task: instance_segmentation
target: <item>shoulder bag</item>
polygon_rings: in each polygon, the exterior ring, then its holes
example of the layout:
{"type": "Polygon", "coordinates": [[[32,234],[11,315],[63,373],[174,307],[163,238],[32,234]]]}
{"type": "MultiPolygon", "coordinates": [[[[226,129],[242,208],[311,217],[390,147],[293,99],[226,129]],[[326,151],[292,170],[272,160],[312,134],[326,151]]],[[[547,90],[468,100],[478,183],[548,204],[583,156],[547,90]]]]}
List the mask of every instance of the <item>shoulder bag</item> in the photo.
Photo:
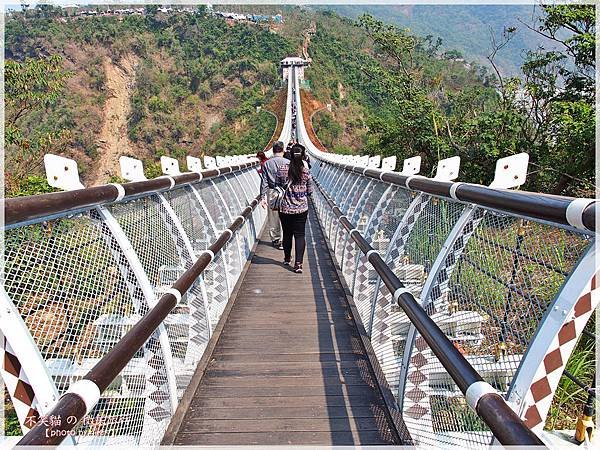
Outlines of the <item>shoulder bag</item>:
{"type": "Polygon", "coordinates": [[[288,190],[291,183],[288,181],[284,187],[280,186],[276,186],[276,187],[269,190],[268,197],[268,203],[270,208],[274,210],[280,210],[282,202],[288,190]]]}

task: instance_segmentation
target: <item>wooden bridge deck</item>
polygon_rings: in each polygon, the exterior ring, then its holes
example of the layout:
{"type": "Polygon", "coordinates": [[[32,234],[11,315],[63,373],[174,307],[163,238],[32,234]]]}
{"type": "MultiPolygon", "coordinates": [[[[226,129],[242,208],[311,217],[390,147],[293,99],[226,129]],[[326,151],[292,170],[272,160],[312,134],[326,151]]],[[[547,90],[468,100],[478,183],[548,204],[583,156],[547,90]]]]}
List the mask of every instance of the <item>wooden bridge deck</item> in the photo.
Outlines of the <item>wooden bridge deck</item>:
{"type": "Polygon", "coordinates": [[[225,325],[187,410],[171,441],[176,444],[215,445],[257,444],[390,445],[399,443],[390,425],[388,413],[356,325],[351,318],[349,305],[317,222],[313,210],[307,227],[307,250],[303,275],[295,274],[282,265],[283,252],[272,248],[268,239],[262,239],[247,271],[225,325]]]}

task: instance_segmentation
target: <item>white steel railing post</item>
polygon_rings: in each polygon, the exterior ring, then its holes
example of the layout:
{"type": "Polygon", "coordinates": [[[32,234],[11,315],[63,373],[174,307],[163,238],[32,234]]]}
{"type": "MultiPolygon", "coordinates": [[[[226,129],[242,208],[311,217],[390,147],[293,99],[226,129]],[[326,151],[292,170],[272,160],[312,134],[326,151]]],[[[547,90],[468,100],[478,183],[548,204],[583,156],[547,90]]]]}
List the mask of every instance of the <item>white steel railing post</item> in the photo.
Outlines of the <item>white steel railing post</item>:
{"type": "Polygon", "coordinates": [[[25,435],[42,416],[49,412],[59,396],[55,383],[47,369],[45,362],[26,324],[2,284],[0,288],[0,355],[1,359],[0,372],[5,387],[10,397],[22,431],[25,435]]]}
{"type": "MultiPolygon", "coordinates": [[[[370,189],[373,184],[373,180],[369,180],[369,181],[363,190],[355,208],[351,215],[350,219],[352,223],[357,223],[359,217],[361,216],[367,201],[370,195],[371,191],[370,189]]],[[[351,246],[350,241],[350,237],[351,236],[347,235],[344,243],[342,249],[342,253],[340,262],[340,266],[344,273],[345,264],[344,264],[347,258],[352,256],[350,254],[351,246]]]]}
{"type": "Polygon", "coordinates": [[[581,258],[561,289],[548,307],[546,314],[535,332],[514,376],[507,395],[507,399],[524,420],[528,427],[537,432],[542,432],[556,390],[564,370],[583,330],[600,302],[600,271],[597,264],[599,255],[596,240],[592,237],[592,242],[585,255],[581,258]]]}

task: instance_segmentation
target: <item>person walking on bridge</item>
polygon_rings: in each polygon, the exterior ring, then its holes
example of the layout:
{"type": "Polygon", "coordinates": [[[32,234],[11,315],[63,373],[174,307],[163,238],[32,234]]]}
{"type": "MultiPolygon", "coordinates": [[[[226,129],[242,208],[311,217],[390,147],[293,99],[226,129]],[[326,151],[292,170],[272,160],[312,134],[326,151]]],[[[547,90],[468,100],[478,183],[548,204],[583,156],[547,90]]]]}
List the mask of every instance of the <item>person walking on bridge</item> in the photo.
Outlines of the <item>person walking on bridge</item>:
{"type": "Polygon", "coordinates": [[[262,169],[264,165],[268,159],[264,152],[265,151],[259,151],[258,153],[257,151],[256,157],[258,158],[260,165],[260,166],[258,169],[258,173],[261,174],[262,174],[262,169]]]}
{"type": "Polygon", "coordinates": [[[283,157],[289,161],[290,159],[291,161],[291,149],[294,144],[294,142],[292,141],[290,141],[287,146],[283,154],[283,157]]]}
{"type": "Polygon", "coordinates": [[[282,228],[278,212],[278,210],[270,208],[267,201],[267,193],[276,187],[276,176],[281,166],[289,162],[283,158],[284,146],[283,142],[278,141],[273,144],[273,156],[262,164],[261,177],[261,195],[262,197],[261,204],[263,208],[267,208],[267,225],[273,246],[281,250],[283,248],[281,244],[282,236],[282,228]]]}
{"type": "Polygon", "coordinates": [[[289,163],[283,165],[279,168],[276,178],[276,186],[288,187],[282,200],[279,213],[283,230],[284,265],[291,265],[292,238],[294,240],[295,254],[295,262],[293,270],[297,273],[302,273],[302,265],[306,245],[305,238],[305,228],[308,215],[308,198],[312,193],[312,186],[311,177],[308,165],[305,161],[306,151],[303,145],[297,143],[292,146],[290,154],[291,158],[289,163]]]}

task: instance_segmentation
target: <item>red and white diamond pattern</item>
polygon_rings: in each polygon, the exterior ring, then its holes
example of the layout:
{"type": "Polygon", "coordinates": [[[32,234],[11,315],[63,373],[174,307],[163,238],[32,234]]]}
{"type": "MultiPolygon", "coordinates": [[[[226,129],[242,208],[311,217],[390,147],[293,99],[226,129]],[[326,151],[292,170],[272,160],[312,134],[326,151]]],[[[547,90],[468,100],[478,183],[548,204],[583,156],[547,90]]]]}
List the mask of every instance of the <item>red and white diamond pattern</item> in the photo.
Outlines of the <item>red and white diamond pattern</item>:
{"type": "Polygon", "coordinates": [[[38,403],[36,399],[34,390],[27,377],[21,363],[5,337],[0,332],[0,337],[2,341],[2,346],[0,349],[0,356],[2,359],[1,373],[8,392],[10,396],[22,430],[24,434],[37,422],[40,416],[38,403]]]}
{"type": "MultiPolygon", "coordinates": [[[[389,250],[386,256],[386,262],[397,273],[399,268],[403,267],[404,248],[413,229],[417,223],[420,216],[429,202],[430,196],[418,195],[407,209],[404,217],[398,226],[398,230],[388,246],[389,250]]],[[[376,308],[375,316],[373,330],[372,342],[382,345],[387,342],[391,341],[392,335],[391,321],[392,317],[394,324],[399,324],[399,322],[408,320],[404,315],[398,313],[393,302],[392,296],[383,283],[380,283],[377,295],[375,308],[376,308]]],[[[378,348],[383,352],[387,352],[386,346],[380,347],[375,345],[375,351],[379,359],[384,358],[384,354],[379,354],[378,348]]],[[[389,381],[395,379],[395,374],[386,373],[386,376],[389,381]]],[[[382,366],[388,366],[386,363],[382,366]]]]}
{"type": "MultiPolygon", "coordinates": [[[[432,423],[432,413],[429,399],[431,394],[430,385],[428,379],[430,368],[435,359],[428,345],[422,336],[417,335],[415,342],[415,351],[411,356],[409,365],[411,370],[406,379],[406,387],[403,402],[403,416],[408,429],[412,431],[412,436],[423,436],[433,432],[432,423]]],[[[405,351],[412,351],[408,347],[405,351]]]]}
{"type": "Polygon", "coordinates": [[[526,406],[524,420],[527,425],[536,432],[542,430],[555,392],[566,364],[575,346],[580,335],[591,315],[595,310],[600,300],[600,293],[598,287],[598,281],[600,281],[600,270],[588,283],[585,289],[568,315],[569,319],[565,322],[559,332],[554,338],[541,364],[537,370],[525,399],[526,406]]]}

